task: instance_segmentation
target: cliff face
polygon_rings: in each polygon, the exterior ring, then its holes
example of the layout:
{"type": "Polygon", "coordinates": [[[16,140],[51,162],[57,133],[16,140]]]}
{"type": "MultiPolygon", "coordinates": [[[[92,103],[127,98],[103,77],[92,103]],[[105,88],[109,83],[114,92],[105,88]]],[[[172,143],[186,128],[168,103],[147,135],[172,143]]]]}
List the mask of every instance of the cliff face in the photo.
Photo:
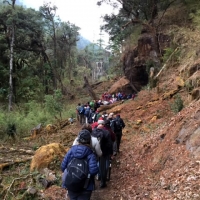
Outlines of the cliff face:
{"type": "Polygon", "coordinates": [[[170,46],[170,36],[162,33],[156,33],[154,29],[151,28],[146,26],[142,30],[140,38],[138,40],[138,45],[134,48],[125,52],[123,58],[122,57],[124,74],[129,80],[137,89],[137,90],[141,90],[142,87],[148,84],[149,80],[150,66],[154,68],[154,73],[158,72],[158,71],[161,66],[160,57],[161,59],[162,54],[164,51],[164,49],[170,46]]]}

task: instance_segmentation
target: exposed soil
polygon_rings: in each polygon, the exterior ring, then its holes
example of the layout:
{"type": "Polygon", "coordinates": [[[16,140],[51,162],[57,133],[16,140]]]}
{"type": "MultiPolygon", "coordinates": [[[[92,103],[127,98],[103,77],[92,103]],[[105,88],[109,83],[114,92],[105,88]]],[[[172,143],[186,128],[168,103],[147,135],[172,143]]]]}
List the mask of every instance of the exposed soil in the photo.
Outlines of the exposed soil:
{"type": "MultiPolygon", "coordinates": [[[[186,148],[185,143],[177,143],[176,140],[182,127],[190,121],[191,130],[194,126],[198,127],[200,124],[194,120],[194,115],[199,120],[199,115],[195,115],[199,110],[199,102],[192,102],[187,105],[187,94],[183,89],[178,92],[184,100],[185,108],[179,113],[175,114],[170,107],[174,100],[173,98],[164,98],[169,91],[174,89],[175,85],[172,81],[173,78],[168,71],[169,75],[165,74],[163,78],[165,81],[165,89],[161,88],[159,95],[156,90],[142,90],[134,100],[128,100],[106,112],[111,112],[117,109],[123,119],[125,120],[126,126],[123,131],[123,135],[121,147],[121,151],[114,159],[112,165],[112,170],[111,179],[108,183],[108,187],[104,189],[99,189],[99,184],[97,180],[96,185],[96,189],[93,193],[92,200],[109,200],[113,199],[117,200],[148,199],[156,200],[161,199],[200,199],[199,193],[200,185],[199,161],[193,157],[191,153],[186,148]]],[[[13,159],[27,159],[34,154],[34,146],[47,144],[53,142],[58,142],[69,148],[81,127],[77,123],[67,126],[57,132],[46,135],[40,135],[35,139],[18,143],[14,145],[8,144],[3,144],[0,149],[0,156],[1,162],[9,162],[13,159]]],[[[60,200],[65,198],[66,191],[61,188],[60,185],[54,185],[45,190],[44,187],[41,191],[44,199],[60,200]]],[[[12,174],[15,178],[23,169],[24,165],[22,164],[8,168],[14,171],[4,169],[1,174],[3,178],[12,174]],[[18,169],[19,173],[15,174],[18,169]]],[[[60,168],[55,168],[56,173],[61,174],[60,168]]],[[[102,84],[97,87],[102,88],[102,84]]]]}

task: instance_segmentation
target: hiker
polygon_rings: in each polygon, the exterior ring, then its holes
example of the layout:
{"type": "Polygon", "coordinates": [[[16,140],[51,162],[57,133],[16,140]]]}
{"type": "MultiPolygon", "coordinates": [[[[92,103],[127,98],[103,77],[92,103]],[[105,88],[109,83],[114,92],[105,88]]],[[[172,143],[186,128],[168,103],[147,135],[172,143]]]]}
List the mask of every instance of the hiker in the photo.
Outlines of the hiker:
{"type": "Polygon", "coordinates": [[[85,123],[85,117],[84,112],[85,114],[85,108],[83,104],[82,104],[79,111],[80,121],[80,123],[81,125],[85,123]]]}
{"type": "Polygon", "coordinates": [[[118,101],[122,100],[122,93],[120,91],[117,95],[117,99],[118,101]]]}
{"type": "Polygon", "coordinates": [[[76,108],[76,113],[77,121],[80,122],[80,116],[79,112],[81,108],[81,104],[79,102],[76,108]]]}
{"type": "Polygon", "coordinates": [[[90,149],[91,136],[89,131],[85,129],[79,132],[79,136],[78,139],[79,145],[75,145],[71,147],[71,148],[65,156],[62,162],[61,167],[62,172],[64,172],[63,181],[62,187],[66,188],[68,191],[68,197],[72,200],[89,200],[94,189],[95,185],[94,178],[96,174],[97,174],[99,170],[98,169],[96,157],[91,148],[90,149]],[[87,174],[86,175],[86,179],[82,178],[83,174],[87,174]],[[87,171],[88,175],[86,172],[87,171]]]}
{"type": "Polygon", "coordinates": [[[94,108],[95,100],[91,100],[89,103],[90,108],[94,110],[94,108]]]}
{"type": "MultiPolygon", "coordinates": [[[[110,122],[110,126],[115,135],[116,138],[116,132],[115,134],[116,126],[114,118],[114,113],[110,113],[107,118],[110,122]]],[[[116,156],[117,154],[117,146],[116,139],[113,143],[113,155],[116,156]]]]}
{"type": "Polygon", "coordinates": [[[105,122],[106,118],[107,120],[108,115],[106,111],[104,111],[101,116],[105,122]]]}
{"type": "Polygon", "coordinates": [[[97,110],[100,106],[97,100],[95,100],[94,105],[94,110],[96,113],[97,110]]]}
{"type": "Polygon", "coordinates": [[[114,143],[116,139],[115,133],[112,131],[110,124],[110,119],[109,121],[108,119],[104,121],[104,129],[108,131],[110,134],[112,142],[114,143]]]}
{"type": "MultiPolygon", "coordinates": [[[[99,140],[95,137],[91,136],[91,147],[98,157],[101,157],[102,155],[102,153],[99,140]]],[[[82,126],[81,130],[87,130],[91,133],[90,134],[92,133],[92,128],[90,124],[86,124],[86,123],[82,126]]],[[[73,145],[75,145],[79,144],[78,139],[80,137],[78,137],[74,140],[73,145]]]]}
{"type": "Polygon", "coordinates": [[[98,126],[101,121],[103,125],[104,121],[104,120],[101,116],[100,118],[99,116],[98,121],[94,121],[96,122],[92,123],[91,128],[92,126],[92,130],[93,130],[98,127],[98,126]]]}
{"type": "Polygon", "coordinates": [[[96,128],[92,131],[92,135],[98,138],[100,138],[101,149],[102,151],[102,155],[99,159],[99,165],[100,179],[101,183],[100,184],[100,188],[104,188],[108,185],[106,184],[107,178],[107,174],[109,166],[110,157],[113,153],[112,146],[112,142],[110,133],[106,130],[105,131],[104,124],[104,120],[100,119],[98,121],[98,127],[96,128]]]}
{"type": "Polygon", "coordinates": [[[91,124],[95,122],[96,117],[97,113],[93,110],[95,109],[93,109],[91,107],[88,119],[88,123],[91,124]]]}
{"type": "Polygon", "coordinates": [[[100,117],[101,117],[101,113],[100,115],[98,108],[96,111],[96,116],[94,121],[97,122],[100,117]]]}
{"type": "Polygon", "coordinates": [[[120,116],[121,115],[117,114],[115,120],[114,118],[115,124],[115,131],[114,129],[116,137],[117,151],[119,153],[120,146],[122,134],[122,130],[125,126],[125,124],[123,120],[120,116]]]}
{"type": "Polygon", "coordinates": [[[88,104],[85,108],[85,113],[84,111],[85,119],[85,123],[88,123],[88,120],[90,116],[90,111],[91,113],[90,109],[91,110],[89,105],[88,104]]]}

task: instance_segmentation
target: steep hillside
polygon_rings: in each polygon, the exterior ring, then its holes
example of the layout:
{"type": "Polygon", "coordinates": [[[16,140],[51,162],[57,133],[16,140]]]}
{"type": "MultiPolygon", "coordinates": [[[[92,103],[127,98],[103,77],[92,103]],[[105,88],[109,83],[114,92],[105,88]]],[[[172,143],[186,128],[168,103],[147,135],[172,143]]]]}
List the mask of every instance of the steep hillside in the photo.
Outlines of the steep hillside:
{"type": "MultiPolygon", "coordinates": [[[[126,124],[123,133],[121,151],[112,162],[112,170],[111,179],[108,183],[108,187],[104,189],[99,189],[98,182],[96,182],[96,189],[92,196],[92,200],[109,200],[113,199],[118,200],[172,200],[176,199],[185,200],[199,200],[200,196],[199,192],[200,186],[199,160],[200,156],[200,81],[199,69],[200,64],[199,53],[199,48],[200,36],[199,31],[184,22],[179,24],[173,25],[173,20],[178,21],[171,15],[180,10],[173,9],[166,13],[165,23],[163,30],[164,34],[169,35],[172,41],[177,45],[171,54],[178,49],[178,54],[170,58],[166,63],[160,72],[158,84],[154,89],[145,88],[138,92],[137,97],[133,100],[128,100],[121,104],[106,111],[109,112],[120,113],[126,124]],[[176,112],[176,106],[180,106],[181,102],[183,102],[184,107],[180,112],[176,112]]],[[[13,154],[23,148],[30,154],[34,147],[56,142],[60,143],[64,146],[69,147],[79,131],[80,127],[77,122],[47,134],[39,135],[36,138],[29,141],[23,141],[14,145],[6,144],[0,148],[0,155],[6,153],[13,162],[15,155],[8,154],[8,150],[12,149],[13,154]]],[[[45,189],[44,188],[39,190],[43,199],[64,200],[66,191],[61,188],[60,182],[45,189]]],[[[109,89],[114,83],[113,80],[98,85],[94,88],[95,92],[100,95],[104,91],[109,89]]],[[[13,179],[21,181],[18,188],[26,189],[31,182],[25,183],[22,178],[16,179],[20,174],[12,172],[13,179]]],[[[3,200],[12,192],[17,192],[13,186],[12,180],[9,187],[4,187],[3,200]]],[[[52,168],[59,178],[61,177],[60,164],[58,160],[52,168]]],[[[11,174],[11,170],[3,170],[1,174],[4,186],[9,185],[5,181],[5,177],[11,174]]],[[[29,167],[29,160],[27,165],[22,164],[15,166],[17,172],[22,173],[25,167],[29,167]]],[[[23,155],[18,154],[18,159],[23,155]]]]}

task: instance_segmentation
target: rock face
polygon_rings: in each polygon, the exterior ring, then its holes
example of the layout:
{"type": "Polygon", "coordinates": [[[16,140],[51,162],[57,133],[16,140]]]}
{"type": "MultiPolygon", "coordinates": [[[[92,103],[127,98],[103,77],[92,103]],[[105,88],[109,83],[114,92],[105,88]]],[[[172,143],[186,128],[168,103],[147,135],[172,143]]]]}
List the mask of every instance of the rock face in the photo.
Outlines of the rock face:
{"type": "Polygon", "coordinates": [[[65,154],[66,154],[66,150],[65,149],[61,144],[57,143],[53,143],[41,147],[36,151],[34,156],[31,162],[30,169],[30,171],[43,169],[48,167],[50,163],[54,161],[54,160],[58,158],[58,159],[62,160],[65,154]]]}
{"type": "Polygon", "coordinates": [[[147,27],[142,30],[141,36],[138,41],[138,45],[133,49],[126,52],[122,60],[124,73],[127,78],[131,83],[131,84],[135,86],[138,91],[144,86],[148,84],[150,68],[153,67],[155,73],[159,70],[160,66],[160,54],[164,51],[162,50],[168,46],[169,46],[169,42],[170,40],[169,36],[168,36],[161,34],[157,35],[154,30],[153,30],[148,27],[147,27]],[[158,43],[158,38],[159,40],[159,46],[158,43]]]}

